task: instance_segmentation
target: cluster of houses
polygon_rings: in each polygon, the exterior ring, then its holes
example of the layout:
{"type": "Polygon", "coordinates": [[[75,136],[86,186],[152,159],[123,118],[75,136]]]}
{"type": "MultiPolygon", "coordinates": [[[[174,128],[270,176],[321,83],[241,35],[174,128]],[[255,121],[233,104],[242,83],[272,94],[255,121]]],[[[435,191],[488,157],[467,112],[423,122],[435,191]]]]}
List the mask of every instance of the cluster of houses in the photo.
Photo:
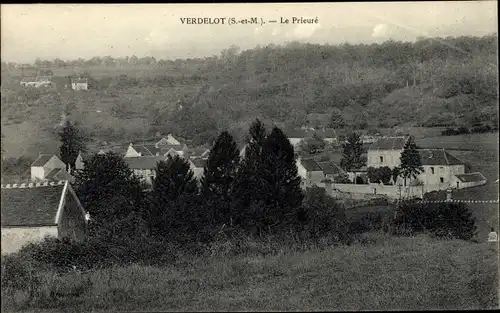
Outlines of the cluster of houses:
{"type": "MultiPolygon", "coordinates": [[[[85,159],[94,153],[101,154],[112,151],[123,156],[125,161],[136,176],[151,184],[155,175],[155,168],[158,162],[167,160],[168,156],[179,156],[187,160],[196,178],[201,178],[210,150],[205,148],[191,148],[170,134],[156,142],[100,147],[96,147],[87,153],[79,155],[74,169],[66,170],[66,165],[55,154],[41,154],[31,165],[31,179],[27,183],[1,184],[2,205],[1,216],[2,238],[1,245],[2,253],[16,252],[23,244],[39,240],[48,235],[60,238],[69,238],[73,240],[81,240],[84,236],[89,216],[82,206],[71,186],[73,178],[70,171],[83,169],[85,159]]],[[[332,161],[319,162],[311,158],[297,158],[296,162],[299,175],[302,179],[302,188],[317,186],[325,188],[331,195],[354,194],[362,195],[373,194],[396,198],[401,196],[402,178],[392,179],[389,185],[385,185],[381,182],[370,182],[366,184],[346,183],[346,177],[356,183],[356,177],[366,174],[368,168],[388,167],[392,169],[400,165],[400,157],[408,137],[380,137],[370,145],[367,152],[367,165],[355,171],[346,171],[332,161]]],[[[437,190],[445,190],[451,188],[461,189],[486,184],[486,179],[480,172],[466,173],[464,163],[443,149],[419,149],[424,171],[418,176],[422,193],[437,190]]],[[[310,137],[303,134],[289,134],[290,142],[297,148],[303,140],[310,137]]],[[[335,142],[336,138],[326,133],[320,134],[329,143],[335,142]]],[[[240,148],[240,157],[245,155],[245,145],[240,148]]]]}
{"type": "Polygon", "coordinates": [[[66,81],[61,81],[61,79],[56,79],[52,76],[48,75],[39,76],[23,77],[19,83],[24,87],[32,87],[36,88],[47,87],[52,87],[60,84],[67,88],[71,88],[71,89],[76,91],[81,90],[88,90],[89,86],[88,78],[82,77],[71,77],[66,81]]]}
{"type": "Polygon", "coordinates": [[[385,185],[381,182],[372,182],[368,179],[366,184],[345,184],[345,177],[356,183],[356,177],[366,176],[368,168],[377,168],[387,167],[392,170],[401,165],[400,157],[409,136],[380,137],[368,147],[366,166],[352,171],[346,171],[332,161],[326,162],[318,162],[313,159],[297,159],[298,174],[302,177],[304,187],[316,186],[321,187],[329,186],[331,191],[343,191],[356,194],[376,194],[396,198],[401,196],[401,188],[418,188],[419,192],[413,194],[414,196],[433,191],[452,189],[461,189],[484,185],[488,181],[480,172],[466,173],[465,163],[443,149],[418,149],[420,156],[423,170],[415,179],[407,183],[413,185],[407,187],[403,177],[398,176],[395,181],[392,176],[389,184],[385,185]]]}

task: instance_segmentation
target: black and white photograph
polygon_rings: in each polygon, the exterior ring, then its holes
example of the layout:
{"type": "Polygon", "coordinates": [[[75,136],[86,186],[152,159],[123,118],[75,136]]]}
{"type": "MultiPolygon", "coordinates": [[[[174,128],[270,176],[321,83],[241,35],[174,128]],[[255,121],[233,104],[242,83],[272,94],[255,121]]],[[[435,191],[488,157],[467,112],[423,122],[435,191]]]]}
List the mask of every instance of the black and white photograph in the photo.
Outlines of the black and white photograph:
{"type": "Polygon", "coordinates": [[[218,312],[495,310],[500,308],[500,282],[498,1],[332,2],[311,3],[1,4],[1,312],[218,312]]]}

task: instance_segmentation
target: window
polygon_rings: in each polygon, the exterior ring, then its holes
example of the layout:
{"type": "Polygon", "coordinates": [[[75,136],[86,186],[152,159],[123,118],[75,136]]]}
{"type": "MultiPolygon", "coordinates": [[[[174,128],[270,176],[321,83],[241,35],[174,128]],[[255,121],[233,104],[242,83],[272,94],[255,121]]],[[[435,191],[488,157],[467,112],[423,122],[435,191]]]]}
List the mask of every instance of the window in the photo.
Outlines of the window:
{"type": "Polygon", "coordinates": [[[442,177],[440,177],[440,182],[443,183],[444,183],[444,178],[442,177]]]}
{"type": "Polygon", "coordinates": [[[380,156],[380,163],[383,163],[384,161],[383,156],[380,156]]]}
{"type": "Polygon", "coordinates": [[[435,174],[435,172],[434,167],[430,167],[431,173],[431,174],[435,174]]]}

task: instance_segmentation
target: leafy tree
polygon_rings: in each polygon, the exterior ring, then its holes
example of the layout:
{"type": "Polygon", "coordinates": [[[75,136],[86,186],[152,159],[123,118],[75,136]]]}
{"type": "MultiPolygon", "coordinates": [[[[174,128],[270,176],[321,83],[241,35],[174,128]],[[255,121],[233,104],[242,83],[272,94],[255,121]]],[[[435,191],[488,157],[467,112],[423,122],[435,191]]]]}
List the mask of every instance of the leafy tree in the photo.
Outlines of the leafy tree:
{"type": "Polygon", "coordinates": [[[436,203],[418,203],[405,201],[400,203],[396,209],[396,213],[392,221],[395,233],[404,234],[413,234],[421,232],[427,232],[439,237],[458,238],[456,239],[470,240],[474,237],[477,228],[475,224],[475,219],[470,211],[464,203],[448,203],[444,202],[436,203]]]}
{"type": "Polygon", "coordinates": [[[175,157],[168,156],[167,161],[159,161],[155,169],[157,175],[153,181],[153,186],[151,195],[150,214],[149,218],[151,229],[159,228],[157,226],[165,226],[165,220],[167,216],[165,212],[174,201],[178,200],[181,196],[188,195],[192,197],[196,196],[198,191],[197,182],[193,176],[193,172],[190,168],[189,163],[183,158],[176,155],[175,157]]]}
{"type": "Polygon", "coordinates": [[[300,147],[302,151],[304,151],[309,154],[315,154],[323,152],[325,148],[326,144],[324,140],[315,133],[314,134],[312,138],[308,138],[304,140],[300,143],[300,147]]]}
{"type": "Polygon", "coordinates": [[[303,193],[300,185],[301,179],[298,175],[297,167],[295,161],[295,156],[293,147],[284,133],[278,127],[274,127],[263,143],[262,152],[262,174],[264,186],[264,192],[260,195],[265,205],[262,215],[262,226],[269,228],[284,221],[286,216],[295,212],[301,205],[303,198],[303,193]]]}
{"type": "Polygon", "coordinates": [[[79,153],[85,151],[85,138],[80,130],[67,119],[62,129],[59,134],[61,143],[60,149],[60,153],[61,159],[66,165],[66,170],[75,168],[75,163],[79,153]]]}
{"type": "Polygon", "coordinates": [[[123,229],[119,229],[115,227],[119,221],[132,219],[136,225],[135,229],[139,231],[145,212],[144,208],[145,202],[144,186],[128,167],[123,158],[115,153],[111,152],[104,154],[96,154],[89,159],[84,161],[85,165],[83,169],[76,174],[75,186],[80,200],[83,206],[90,214],[93,222],[95,234],[99,233],[103,231],[110,236],[115,237],[119,235],[123,229]]]}
{"type": "Polygon", "coordinates": [[[399,177],[401,173],[401,168],[399,167],[394,167],[392,170],[392,178],[395,185],[397,181],[398,176],[399,177]]]}
{"type": "Polygon", "coordinates": [[[377,183],[381,181],[385,184],[387,184],[390,182],[392,175],[392,171],[389,167],[385,166],[386,167],[376,168],[370,167],[367,169],[367,173],[368,177],[372,183],[377,183]]]}
{"type": "Polygon", "coordinates": [[[239,164],[239,152],[232,136],[227,131],[223,131],[218,137],[210,151],[208,159],[204,168],[204,174],[201,182],[202,192],[213,217],[213,222],[217,224],[225,223],[232,224],[231,201],[233,197],[233,188],[239,164]]]}
{"type": "Polygon", "coordinates": [[[237,223],[243,223],[249,225],[255,225],[259,217],[252,208],[259,208],[251,205],[260,200],[261,194],[264,190],[263,180],[261,168],[262,168],[262,150],[263,144],[266,138],[266,132],[265,125],[257,118],[250,127],[246,142],[245,154],[240,165],[235,183],[235,190],[233,204],[235,210],[238,210],[237,217],[237,223]]]}
{"type": "Polygon", "coordinates": [[[347,142],[343,144],[343,153],[341,161],[341,167],[347,171],[351,171],[355,169],[358,169],[362,167],[366,164],[366,160],[362,157],[363,150],[362,149],[362,142],[358,133],[352,133],[347,137],[347,142]]]}
{"type": "Polygon", "coordinates": [[[401,174],[404,179],[404,184],[406,187],[406,181],[408,178],[413,179],[417,178],[419,174],[423,172],[423,166],[422,168],[421,158],[416,145],[412,136],[411,135],[404,145],[404,149],[402,153],[400,158],[401,162],[400,169],[401,167],[401,174]]]}
{"type": "Polygon", "coordinates": [[[311,238],[316,239],[326,236],[326,235],[335,237],[339,240],[343,240],[347,229],[345,212],[344,209],[337,201],[326,194],[324,188],[315,187],[311,188],[308,188],[305,194],[305,200],[303,205],[297,216],[301,227],[299,229],[306,228],[311,238]]]}

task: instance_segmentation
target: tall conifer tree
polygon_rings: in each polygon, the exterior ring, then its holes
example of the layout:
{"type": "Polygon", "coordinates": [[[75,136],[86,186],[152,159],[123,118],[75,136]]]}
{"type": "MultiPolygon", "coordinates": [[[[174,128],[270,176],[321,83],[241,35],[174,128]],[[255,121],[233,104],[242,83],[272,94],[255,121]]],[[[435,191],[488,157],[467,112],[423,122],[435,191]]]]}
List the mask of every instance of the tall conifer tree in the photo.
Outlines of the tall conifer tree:
{"type": "Polygon", "coordinates": [[[261,196],[265,204],[265,210],[262,215],[263,226],[268,227],[276,225],[284,221],[286,215],[292,215],[301,204],[304,196],[300,187],[301,179],[298,174],[293,147],[284,133],[278,127],[274,127],[263,143],[262,154],[262,167],[261,167],[263,186],[261,196]]]}
{"type": "Polygon", "coordinates": [[[404,184],[406,187],[406,182],[408,178],[413,179],[417,178],[419,174],[423,172],[423,169],[420,155],[417,149],[416,143],[414,141],[413,137],[410,136],[404,145],[404,149],[400,157],[401,164],[400,167],[400,173],[404,180],[404,184]]]}
{"type": "Polygon", "coordinates": [[[208,207],[213,215],[213,222],[217,224],[225,223],[226,224],[231,224],[233,219],[231,209],[231,202],[233,198],[233,190],[239,163],[239,152],[232,136],[227,131],[223,131],[216,140],[210,152],[208,159],[204,168],[204,174],[201,182],[202,192],[208,207]]]}

